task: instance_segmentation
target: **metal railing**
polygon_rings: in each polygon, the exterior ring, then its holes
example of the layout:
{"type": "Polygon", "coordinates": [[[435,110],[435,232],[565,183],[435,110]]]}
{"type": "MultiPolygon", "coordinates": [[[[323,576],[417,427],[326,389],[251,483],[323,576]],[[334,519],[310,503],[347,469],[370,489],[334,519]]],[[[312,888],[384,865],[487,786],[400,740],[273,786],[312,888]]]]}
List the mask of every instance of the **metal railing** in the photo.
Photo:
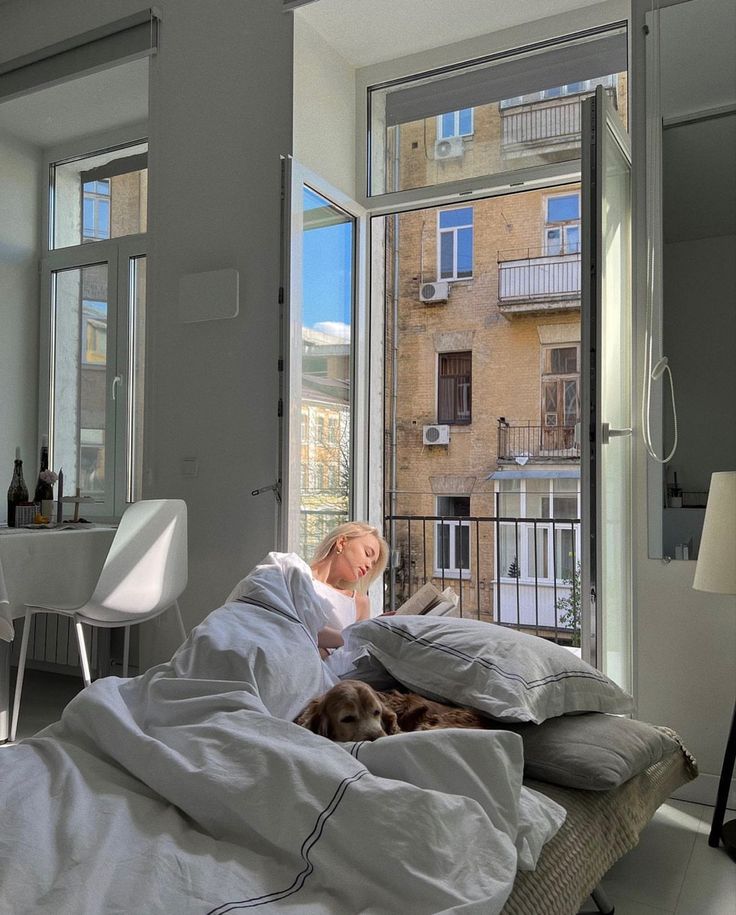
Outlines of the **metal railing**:
{"type": "Polygon", "coordinates": [[[427,581],[433,582],[440,591],[450,585],[459,597],[458,612],[461,617],[496,623],[544,637],[563,644],[580,645],[580,519],[527,518],[492,516],[459,517],[397,514],[385,516],[385,528],[390,547],[391,562],[386,574],[386,609],[396,609],[427,581]],[[448,532],[456,537],[455,565],[448,567],[443,560],[448,532]]]}
{"type": "Polygon", "coordinates": [[[581,285],[581,258],[580,253],[540,256],[498,262],[499,300],[500,304],[523,300],[534,300],[567,296],[575,298],[580,297],[581,285]]]}
{"type": "MultiPolygon", "coordinates": [[[[588,92],[553,102],[536,101],[517,107],[502,109],[502,122],[501,145],[505,151],[515,148],[535,145],[580,142],[581,126],[581,101],[593,94],[588,92]]],[[[616,90],[610,87],[606,90],[609,97],[616,103],[616,90]]]]}
{"type": "Polygon", "coordinates": [[[575,439],[575,425],[563,425],[547,426],[526,424],[522,425],[513,425],[503,420],[498,420],[497,457],[503,461],[516,461],[520,458],[536,461],[567,459],[580,459],[580,445],[575,439]]]}

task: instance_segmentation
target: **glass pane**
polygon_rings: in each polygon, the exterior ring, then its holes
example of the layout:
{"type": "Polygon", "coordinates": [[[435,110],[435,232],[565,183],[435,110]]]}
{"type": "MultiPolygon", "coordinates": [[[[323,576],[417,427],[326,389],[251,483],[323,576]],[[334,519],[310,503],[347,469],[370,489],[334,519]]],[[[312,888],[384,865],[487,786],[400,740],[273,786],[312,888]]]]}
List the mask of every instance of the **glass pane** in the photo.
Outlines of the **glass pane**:
{"type": "Polygon", "coordinates": [[[108,387],[108,269],[106,264],[96,264],[54,273],[52,310],[53,327],[52,401],[53,405],[51,447],[54,466],[64,470],[64,493],[72,496],[78,486],[82,494],[100,498],[106,494],[107,478],[107,463],[112,464],[112,454],[106,462],[106,442],[108,431],[107,393],[108,387]]]}
{"type": "Polygon", "coordinates": [[[440,238],[440,278],[454,277],[454,234],[451,232],[442,232],[440,238]]]}
{"type": "Polygon", "coordinates": [[[555,534],[555,544],[556,554],[555,558],[556,566],[556,576],[558,580],[572,580],[573,576],[573,557],[577,563],[578,557],[577,549],[574,540],[574,532],[568,528],[561,529],[557,528],[555,534]]]}
{"type": "Polygon", "coordinates": [[[371,145],[374,150],[370,181],[370,195],[438,185],[467,178],[504,173],[519,169],[575,160],[580,157],[580,102],[601,83],[626,124],[628,107],[626,33],[622,27],[575,40],[565,40],[526,52],[514,51],[447,71],[370,90],[371,145]],[[563,93],[561,86],[585,83],[586,90],[578,94],[563,93]],[[472,134],[467,123],[471,109],[473,113],[472,134]],[[454,112],[445,110],[452,104],[454,112]]]}
{"type": "Polygon", "coordinates": [[[50,202],[52,234],[51,247],[58,248],[145,232],[147,228],[147,192],[148,174],[146,162],[147,142],[92,154],[66,162],[59,162],[52,166],[52,193],[50,202]]]}
{"type": "Polygon", "coordinates": [[[454,531],[454,544],[455,548],[454,555],[456,569],[469,569],[470,565],[469,545],[470,541],[470,530],[468,524],[460,523],[455,526],[454,531]]]}
{"type": "Polygon", "coordinates": [[[473,221],[473,208],[464,208],[441,211],[439,215],[440,228],[447,228],[460,227],[472,225],[473,221]]]}
{"type": "Polygon", "coordinates": [[[449,570],[451,567],[451,557],[450,553],[451,541],[451,528],[450,524],[445,523],[436,525],[437,541],[437,568],[443,570],[449,570]]]}
{"type": "Polygon", "coordinates": [[[354,285],[353,276],[355,231],[353,217],[307,186],[303,190],[302,329],[301,426],[309,431],[301,442],[301,463],[316,471],[308,476],[309,484],[301,490],[301,555],[309,558],[325,531],[348,519],[351,475],[351,358],[354,285]]]}
{"type": "Polygon", "coordinates": [[[467,277],[472,276],[473,268],[473,232],[472,228],[462,228],[457,230],[457,244],[458,248],[457,257],[457,277],[467,277]]]}
{"type": "Polygon", "coordinates": [[[557,196],[549,198],[547,202],[548,207],[547,222],[563,222],[575,220],[580,218],[580,199],[578,193],[573,195],[557,196]]]}
{"type": "Polygon", "coordinates": [[[548,479],[528,479],[526,482],[526,517],[533,518],[549,517],[549,490],[550,488],[548,479]]]}
{"type": "Polygon", "coordinates": [[[129,347],[128,362],[131,367],[129,374],[129,385],[127,427],[127,501],[135,501],[142,498],[142,476],[145,352],[146,292],[146,257],[140,256],[130,259],[129,279],[130,283],[129,296],[130,305],[129,318],[129,347]]]}
{"type": "MultiPolygon", "coordinates": [[[[513,525],[505,524],[500,527],[500,573],[501,577],[509,577],[516,578],[520,577],[519,554],[519,546],[516,541],[516,527],[513,525]]],[[[518,536],[521,538],[521,529],[518,536]]]]}
{"type": "MultiPolygon", "coordinates": [[[[631,356],[632,352],[630,254],[630,171],[627,159],[613,136],[607,133],[603,145],[603,188],[602,224],[603,244],[601,323],[601,419],[617,429],[631,428],[631,356]]],[[[601,469],[600,520],[602,563],[598,583],[604,615],[603,630],[603,653],[604,671],[627,690],[632,688],[631,645],[631,508],[629,496],[631,489],[631,437],[614,436],[601,450],[601,469]]]]}
{"type": "Polygon", "coordinates": [[[548,578],[550,573],[549,564],[549,530],[544,527],[527,525],[528,573],[531,578],[548,578]]]}
{"type": "Polygon", "coordinates": [[[469,135],[473,129],[473,109],[464,109],[459,112],[459,129],[461,135],[469,135]]]}

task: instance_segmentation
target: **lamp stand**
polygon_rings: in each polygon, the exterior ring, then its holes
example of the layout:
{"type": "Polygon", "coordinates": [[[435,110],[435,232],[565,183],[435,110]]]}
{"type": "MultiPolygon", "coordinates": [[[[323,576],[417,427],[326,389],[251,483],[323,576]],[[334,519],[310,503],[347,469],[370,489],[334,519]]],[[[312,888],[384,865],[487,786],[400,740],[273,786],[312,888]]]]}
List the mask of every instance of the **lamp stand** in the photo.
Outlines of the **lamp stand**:
{"type": "Polygon", "coordinates": [[[736,860],[736,819],[723,823],[736,756],[736,703],[735,706],[725,752],[722,769],[718,787],[716,803],[708,842],[709,846],[717,848],[721,839],[729,855],[736,860]]]}

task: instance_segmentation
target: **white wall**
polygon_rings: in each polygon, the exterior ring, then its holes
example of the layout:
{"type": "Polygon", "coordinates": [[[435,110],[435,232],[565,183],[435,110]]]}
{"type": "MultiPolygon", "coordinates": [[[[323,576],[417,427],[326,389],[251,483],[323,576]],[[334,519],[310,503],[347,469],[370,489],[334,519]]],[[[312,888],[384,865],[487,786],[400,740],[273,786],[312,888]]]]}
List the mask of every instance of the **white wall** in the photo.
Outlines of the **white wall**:
{"type": "MultiPolygon", "coordinates": [[[[234,583],[276,544],[276,511],[272,494],[251,498],[251,490],[275,480],[278,461],[278,381],[280,214],[280,155],[292,153],[292,17],[272,0],[218,0],[217,5],[188,0],[161,0],[162,23],[159,52],[150,61],[150,180],[149,225],[151,237],[148,288],[148,375],[144,465],[144,494],[149,497],[182,497],[189,506],[190,582],[182,603],[186,625],[191,627],[222,602],[234,583]],[[178,284],[182,274],[232,267],[240,271],[240,314],[234,319],[183,325],[178,316],[178,284]],[[195,456],[199,464],[198,477],[183,476],[182,459],[195,456]]],[[[140,10],[139,0],[11,0],[3,4],[0,62],[140,10]]],[[[141,659],[144,665],[170,655],[169,626],[152,624],[141,659]]],[[[5,385],[5,364],[0,364],[1,377],[5,385]]]]}
{"type": "Polygon", "coordinates": [[[11,480],[16,446],[20,446],[25,481],[32,496],[38,470],[37,439],[38,400],[37,395],[39,324],[38,307],[39,298],[38,249],[40,234],[40,194],[41,156],[39,150],[12,137],[0,135],[0,490],[3,494],[0,503],[0,522],[7,520],[7,503],[4,494],[11,480]]]}
{"type": "Polygon", "coordinates": [[[297,12],[294,18],[294,156],[300,163],[319,175],[349,197],[355,197],[355,131],[356,113],[354,68],[297,12]]]}
{"type": "MultiPolygon", "coordinates": [[[[698,760],[701,776],[677,794],[713,804],[732,712],[736,688],[736,597],[713,595],[692,590],[695,562],[668,562],[648,557],[647,459],[640,435],[636,435],[634,492],[635,520],[635,631],[638,713],[641,718],[675,727],[698,760]]],[[[682,90],[678,114],[708,107],[706,91],[713,74],[711,53],[723,47],[720,15],[734,8],[725,0],[707,0],[698,7],[685,3],[672,8],[679,23],[695,18],[691,25],[666,32],[681,35],[677,41],[671,41],[667,53],[672,55],[672,71],[682,83],[682,74],[690,74],[682,90]],[[710,29],[706,10],[716,11],[716,24],[710,29]]],[[[637,393],[641,396],[646,289],[645,162],[645,48],[643,36],[644,15],[651,7],[649,0],[634,0],[632,7],[632,34],[636,36],[632,61],[634,189],[635,289],[637,340],[637,393]]],[[[723,82],[728,80],[733,58],[731,49],[719,74],[715,104],[723,104],[723,82]]],[[[707,372],[707,364],[694,369],[707,372]]],[[[679,387],[688,382],[682,377],[679,387]]]]}

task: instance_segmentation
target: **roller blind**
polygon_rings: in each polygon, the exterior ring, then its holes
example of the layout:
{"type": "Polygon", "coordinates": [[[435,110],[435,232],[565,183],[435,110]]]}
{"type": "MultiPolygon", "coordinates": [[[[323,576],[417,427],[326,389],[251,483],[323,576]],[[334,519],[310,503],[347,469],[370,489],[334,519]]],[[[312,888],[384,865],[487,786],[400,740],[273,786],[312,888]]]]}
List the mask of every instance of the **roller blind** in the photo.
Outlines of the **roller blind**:
{"type": "Polygon", "coordinates": [[[386,99],[386,123],[389,127],[484,104],[624,71],[627,67],[627,39],[624,27],[580,40],[570,41],[552,47],[490,62],[484,65],[387,92],[386,99]]]}
{"type": "Polygon", "coordinates": [[[0,102],[109,66],[154,53],[157,49],[160,14],[152,7],[125,18],[0,64],[0,102]]]}

